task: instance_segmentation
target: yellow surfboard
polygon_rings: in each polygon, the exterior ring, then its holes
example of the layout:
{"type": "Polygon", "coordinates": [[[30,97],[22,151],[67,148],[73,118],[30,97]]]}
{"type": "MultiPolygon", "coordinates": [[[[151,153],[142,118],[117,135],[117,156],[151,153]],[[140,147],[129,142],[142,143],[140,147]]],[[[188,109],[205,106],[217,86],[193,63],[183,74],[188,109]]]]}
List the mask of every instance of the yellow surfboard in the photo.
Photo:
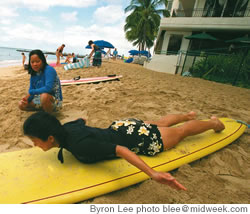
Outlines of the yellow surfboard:
{"type": "MultiPolygon", "coordinates": [[[[93,164],[83,164],[78,161],[68,152],[64,150],[64,159],[65,163],[61,164],[57,159],[57,155],[58,149],[53,149],[47,152],[43,152],[40,148],[33,148],[20,151],[4,153],[0,154],[0,204],[13,203],[40,203],[44,204],[53,203],[75,203],[114,191],[135,184],[144,180],[148,179],[148,176],[124,160],[120,159],[105,161],[93,164]]],[[[199,135],[187,138],[174,148],[164,152],[154,157],[149,157],[141,156],[144,161],[157,171],[170,171],[182,165],[201,158],[226,146],[242,135],[247,126],[228,118],[221,118],[226,128],[220,133],[216,133],[212,130],[199,135]]]]}

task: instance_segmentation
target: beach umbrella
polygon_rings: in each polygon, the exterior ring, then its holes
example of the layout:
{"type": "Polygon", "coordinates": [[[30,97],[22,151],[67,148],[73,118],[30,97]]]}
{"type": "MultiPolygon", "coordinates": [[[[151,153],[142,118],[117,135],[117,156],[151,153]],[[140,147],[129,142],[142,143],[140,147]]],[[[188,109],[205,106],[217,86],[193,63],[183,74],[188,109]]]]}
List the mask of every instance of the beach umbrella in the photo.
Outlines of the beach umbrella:
{"type": "Polygon", "coordinates": [[[140,52],[136,50],[131,50],[127,52],[131,53],[129,54],[132,55],[139,55],[140,52]]]}
{"type": "Polygon", "coordinates": [[[228,43],[240,43],[238,42],[245,43],[250,43],[250,38],[246,36],[242,37],[241,37],[226,41],[228,43]]]}
{"type": "Polygon", "coordinates": [[[194,34],[190,36],[186,36],[185,38],[187,39],[191,39],[206,40],[214,40],[214,41],[218,40],[218,39],[212,36],[211,35],[204,32],[199,34],[194,34]]]}
{"type": "MultiPolygon", "coordinates": [[[[88,49],[91,49],[91,46],[88,45],[84,48],[88,49]]],[[[101,47],[99,47],[103,50],[105,48],[101,47]]]]}
{"type": "Polygon", "coordinates": [[[205,41],[209,40],[213,41],[217,41],[218,39],[212,36],[211,35],[204,32],[203,33],[195,34],[188,36],[184,37],[187,39],[190,39],[191,41],[191,43],[198,40],[199,42],[199,49],[201,49],[202,45],[204,42],[205,41]]]}
{"type": "MultiPolygon", "coordinates": [[[[98,40],[94,41],[94,43],[95,44],[99,47],[103,49],[104,48],[114,48],[114,46],[110,43],[108,41],[102,40],[98,40]]],[[[90,49],[92,48],[88,45],[84,48],[90,49]]]]}
{"type": "Polygon", "coordinates": [[[148,51],[142,50],[144,51],[140,51],[139,54],[140,54],[147,57],[151,57],[151,55],[148,51]]]}

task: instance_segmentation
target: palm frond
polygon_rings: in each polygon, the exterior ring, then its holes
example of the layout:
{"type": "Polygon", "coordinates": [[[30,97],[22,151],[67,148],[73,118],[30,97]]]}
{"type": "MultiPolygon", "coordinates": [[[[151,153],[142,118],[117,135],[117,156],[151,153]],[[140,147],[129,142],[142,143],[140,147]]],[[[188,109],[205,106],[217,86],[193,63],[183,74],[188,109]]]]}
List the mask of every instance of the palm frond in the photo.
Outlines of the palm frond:
{"type": "Polygon", "coordinates": [[[160,21],[162,16],[166,17],[169,16],[169,12],[165,9],[162,9],[162,6],[166,6],[168,1],[166,0],[131,0],[130,5],[125,8],[125,12],[131,12],[126,19],[126,23],[124,27],[125,34],[128,41],[133,42],[133,45],[137,45],[144,50],[145,45],[148,48],[153,46],[155,38],[156,38],[160,24],[160,21]]]}

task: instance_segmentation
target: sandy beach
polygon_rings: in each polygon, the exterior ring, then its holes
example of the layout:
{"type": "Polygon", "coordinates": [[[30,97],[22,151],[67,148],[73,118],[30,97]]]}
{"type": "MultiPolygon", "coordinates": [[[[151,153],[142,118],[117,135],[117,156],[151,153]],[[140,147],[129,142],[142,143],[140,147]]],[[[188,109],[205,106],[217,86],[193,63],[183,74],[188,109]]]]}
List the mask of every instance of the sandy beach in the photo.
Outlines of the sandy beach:
{"type": "MultiPolygon", "coordinates": [[[[135,117],[144,120],[158,119],[162,116],[171,113],[179,113],[193,111],[197,112],[198,119],[207,119],[212,115],[242,120],[250,124],[250,90],[195,78],[177,76],[148,70],[139,65],[124,63],[118,60],[114,61],[103,62],[102,68],[87,68],[68,71],[64,71],[63,67],[57,67],[56,69],[61,80],[81,76],[81,78],[103,76],[110,74],[123,75],[120,81],[114,81],[96,84],[63,86],[63,109],[55,115],[64,123],[82,117],[87,118],[87,125],[103,128],[107,127],[115,120],[130,117],[135,117]]],[[[82,203],[128,204],[147,204],[160,204],[178,203],[185,204],[189,203],[224,204],[232,203],[241,204],[250,204],[250,133],[248,129],[240,138],[230,145],[217,152],[190,164],[184,165],[171,173],[189,190],[185,192],[173,190],[167,186],[149,180],[122,190],[121,190],[86,201],[82,203]]],[[[34,145],[22,134],[22,125],[25,119],[33,113],[20,111],[17,106],[20,99],[27,94],[29,86],[29,74],[20,66],[5,68],[0,68],[1,85],[0,90],[0,125],[1,131],[0,152],[7,152],[29,148],[34,145]]]]}

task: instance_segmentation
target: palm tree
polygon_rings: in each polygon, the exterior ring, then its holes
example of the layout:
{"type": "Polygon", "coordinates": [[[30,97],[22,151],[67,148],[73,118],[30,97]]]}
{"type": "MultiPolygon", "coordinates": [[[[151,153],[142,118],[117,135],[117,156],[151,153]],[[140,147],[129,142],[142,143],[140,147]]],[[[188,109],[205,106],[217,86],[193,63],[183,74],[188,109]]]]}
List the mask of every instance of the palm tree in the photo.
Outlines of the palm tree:
{"type": "Polygon", "coordinates": [[[139,50],[145,50],[145,48],[151,48],[157,35],[160,23],[161,17],[162,16],[166,17],[169,16],[169,12],[165,9],[166,8],[168,2],[167,0],[131,0],[130,5],[125,8],[125,13],[130,12],[131,10],[131,14],[127,16],[126,21],[124,28],[126,35],[127,41],[133,42],[132,44],[139,47],[139,50]],[[164,5],[166,7],[164,9],[158,9],[164,5]]]}

